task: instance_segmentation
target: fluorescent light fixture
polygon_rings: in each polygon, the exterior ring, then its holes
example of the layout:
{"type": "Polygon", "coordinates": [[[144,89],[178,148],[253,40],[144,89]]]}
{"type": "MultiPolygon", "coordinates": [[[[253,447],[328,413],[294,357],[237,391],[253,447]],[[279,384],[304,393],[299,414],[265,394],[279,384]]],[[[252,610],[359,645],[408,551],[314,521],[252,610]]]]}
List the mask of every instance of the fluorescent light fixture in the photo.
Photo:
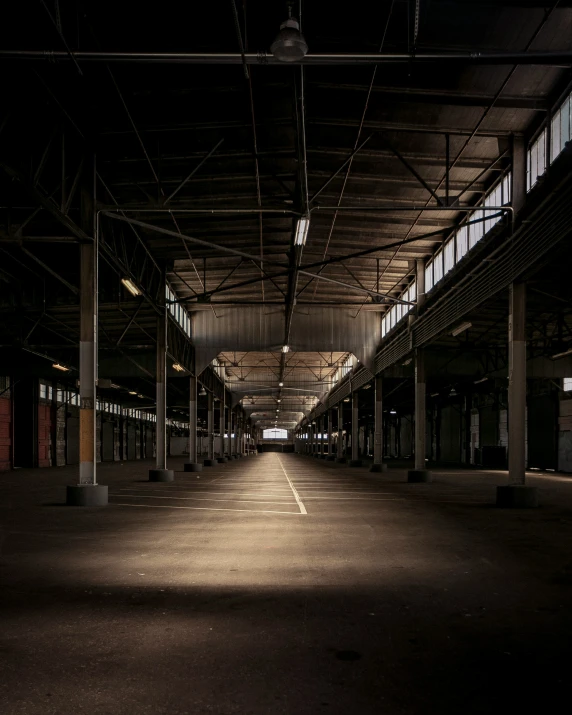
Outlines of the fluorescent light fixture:
{"type": "Polygon", "coordinates": [[[126,277],[121,279],[122,283],[133,296],[137,296],[141,295],[141,292],[135,283],[129,278],[126,277]]]}
{"type": "Polygon", "coordinates": [[[435,397],[439,396],[439,393],[437,392],[435,393],[431,393],[430,397],[431,395],[431,397],[435,397]]]}
{"type": "Polygon", "coordinates": [[[142,394],[137,394],[138,398],[145,399],[145,396],[142,394]]]}
{"type": "Polygon", "coordinates": [[[288,345],[284,345],[281,350],[282,350],[283,353],[288,353],[290,349],[288,345]]]}
{"type": "Polygon", "coordinates": [[[474,384],[478,384],[483,383],[487,381],[488,381],[488,377],[484,377],[482,378],[474,381],[474,384]]]}
{"type": "Polygon", "coordinates": [[[390,409],[390,414],[397,414],[396,411],[397,410],[392,409],[391,411],[390,409]]]}
{"type": "Polygon", "coordinates": [[[277,402],[279,403],[282,401],[279,399],[277,399],[277,402]]]}
{"type": "Polygon", "coordinates": [[[66,372],[70,371],[70,368],[67,367],[58,363],[55,363],[51,366],[54,368],[61,371],[66,372]]]}
{"type": "Polygon", "coordinates": [[[472,323],[470,322],[464,322],[451,331],[451,335],[456,336],[467,330],[472,327],[472,323]]]}
{"type": "Polygon", "coordinates": [[[410,358],[408,359],[402,363],[403,366],[407,366],[408,365],[412,362],[412,358],[410,358]]]}
{"type": "Polygon", "coordinates": [[[350,398],[346,398],[342,401],[346,402],[350,402],[350,398]]]}
{"type": "Polygon", "coordinates": [[[558,359],[566,356],[572,354],[572,348],[569,349],[565,351],[551,356],[551,359],[558,359]]]}
{"type": "Polygon", "coordinates": [[[297,224],[294,244],[298,246],[304,246],[306,242],[310,221],[309,216],[299,217],[297,224]]]}
{"type": "Polygon", "coordinates": [[[283,387],[284,383],[282,382],[280,382],[278,383],[279,387],[283,387]]]}
{"type": "Polygon", "coordinates": [[[116,389],[120,389],[120,385],[119,385],[112,383],[111,384],[111,388],[116,389]]]}
{"type": "Polygon", "coordinates": [[[184,371],[184,369],[179,363],[175,363],[171,366],[178,372],[180,372],[184,371]]]}
{"type": "Polygon", "coordinates": [[[137,392],[135,391],[129,391],[129,394],[132,395],[137,395],[137,392]]]}

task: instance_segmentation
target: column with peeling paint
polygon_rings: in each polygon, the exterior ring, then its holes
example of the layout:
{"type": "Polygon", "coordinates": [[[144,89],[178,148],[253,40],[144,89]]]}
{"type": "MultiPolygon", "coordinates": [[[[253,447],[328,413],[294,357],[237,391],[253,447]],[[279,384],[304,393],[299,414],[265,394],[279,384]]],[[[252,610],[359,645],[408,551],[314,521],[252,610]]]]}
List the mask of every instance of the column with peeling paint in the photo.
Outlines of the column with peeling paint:
{"type": "Polygon", "coordinates": [[[154,469],[149,470],[149,481],[169,482],[174,480],[174,471],[167,469],[167,441],[166,437],[167,423],[167,416],[166,412],[167,402],[167,328],[168,324],[166,299],[163,291],[161,298],[160,313],[157,318],[156,368],[156,465],[154,469]]]}
{"type": "Polygon", "coordinates": [[[362,462],[359,456],[359,394],[357,390],[352,393],[351,441],[351,458],[349,461],[349,465],[353,467],[358,467],[362,465],[362,462]]]}
{"type": "Polygon", "coordinates": [[[387,467],[383,462],[383,398],[382,394],[383,386],[383,378],[379,374],[375,379],[375,409],[374,418],[375,422],[374,427],[374,456],[373,463],[370,469],[371,472],[379,472],[386,471],[387,467]]]}
{"type": "Polygon", "coordinates": [[[198,463],[197,434],[198,411],[197,408],[197,389],[198,387],[196,375],[191,375],[189,383],[189,460],[184,465],[184,471],[202,471],[202,463],[198,463]]]}
{"type": "Polygon", "coordinates": [[[98,250],[98,238],[95,211],[95,192],[96,182],[95,155],[88,155],[86,159],[80,194],[81,208],[81,227],[88,238],[80,244],[80,333],[79,356],[80,403],[79,418],[80,425],[79,448],[79,475],[78,484],[67,487],[66,501],[68,505],[79,506],[102,506],[108,504],[108,487],[97,484],[96,467],[96,391],[97,369],[97,299],[98,279],[97,272],[98,250]]]}
{"type": "Polygon", "coordinates": [[[415,378],[414,376],[415,411],[414,446],[415,468],[408,471],[408,482],[414,483],[419,482],[430,482],[432,478],[431,473],[426,468],[426,385],[424,351],[418,347],[415,352],[415,378]]]}

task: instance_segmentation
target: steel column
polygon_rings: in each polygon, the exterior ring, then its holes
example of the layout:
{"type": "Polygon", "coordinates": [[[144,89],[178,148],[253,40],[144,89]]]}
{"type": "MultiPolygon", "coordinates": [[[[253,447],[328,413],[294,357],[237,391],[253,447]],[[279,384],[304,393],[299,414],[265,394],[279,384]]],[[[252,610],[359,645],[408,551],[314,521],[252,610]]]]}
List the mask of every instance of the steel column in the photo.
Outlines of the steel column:
{"type": "Polygon", "coordinates": [[[351,455],[350,466],[361,466],[361,461],[359,455],[359,394],[357,390],[352,393],[352,406],[351,437],[351,455]]]}
{"type": "Polygon", "coordinates": [[[497,487],[497,505],[503,507],[538,507],[537,488],[525,486],[526,452],[526,296],[526,287],[524,283],[513,283],[509,290],[509,342],[508,351],[509,355],[508,420],[508,485],[497,487]]]}
{"type": "Polygon", "coordinates": [[[220,412],[219,419],[220,443],[220,457],[224,459],[225,451],[225,412],[226,408],[225,403],[225,391],[223,387],[223,396],[219,403],[220,412]]]}
{"type": "Polygon", "coordinates": [[[383,463],[383,401],[382,397],[383,379],[380,375],[375,378],[375,410],[374,417],[375,421],[374,428],[374,460],[370,471],[375,472],[385,471],[386,467],[383,463]]]}
{"type": "Polygon", "coordinates": [[[408,482],[426,482],[431,481],[431,474],[426,468],[425,456],[426,452],[426,383],[424,357],[424,353],[422,349],[418,348],[415,352],[415,421],[414,447],[415,469],[408,471],[408,482]]]}
{"type": "Polygon", "coordinates": [[[207,459],[212,460],[214,459],[214,398],[213,394],[210,390],[207,395],[207,459]]]}
{"type": "Polygon", "coordinates": [[[95,247],[92,243],[80,245],[80,277],[81,283],[80,306],[80,337],[79,354],[80,406],[79,415],[80,431],[79,454],[79,484],[86,485],[97,485],[95,452],[96,446],[96,323],[97,318],[96,307],[95,247]]]}
{"type": "Polygon", "coordinates": [[[509,337],[508,354],[509,358],[508,413],[508,435],[509,439],[508,450],[509,483],[515,485],[524,485],[525,481],[526,394],[526,338],[525,334],[526,304],[526,288],[524,283],[513,283],[509,290],[509,337]]]}
{"type": "Polygon", "coordinates": [[[343,431],[343,402],[338,403],[338,426],[337,449],[337,458],[339,462],[344,459],[343,431]]]}
{"type": "Polygon", "coordinates": [[[328,451],[327,453],[328,459],[332,457],[332,411],[330,408],[327,412],[327,439],[328,451]]]}
{"type": "Polygon", "coordinates": [[[149,481],[174,481],[174,471],[167,469],[167,443],[166,436],[167,422],[166,413],[167,391],[167,372],[166,368],[167,350],[167,305],[164,295],[160,296],[161,304],[161,311],[157,318],[156,368],[156,465],[154,469],[149,470],[149,481]]]}
{"type": "Polygon", "coordinates": [[[166,469],[166,456],[167,452],[166,437],[166,356],[167,328],[166,304],[163,309],[163,313],[157,319],[156,373],[156,403],[157,425],[156,452],[156,465],[157,469],[166,469]]]}
{"type": "Polygon", "coordinates": [[[189,409],[189,461],[192,463],[197,463],[197,390],[197,377],[193,375],[190,378],[189,386],[190,390],[189,409]]]}
{"type": "Polygon", "coordinates": [[[80,333],[79,356],[80,402],[79,421],[80,425],[79,452],[79,473],[78,484],[67,487],[66,501],[67,505],[88,506],[100,506],[108,504],[108,487],[97,484],[96,467],[96,410],[98,279],[97,271],[98,241],[95,213],[96,185],[96,175],[95,156],[91,155],[87,159],[82,180],[80,209],[83,240],[80,246],[80,333]]]}

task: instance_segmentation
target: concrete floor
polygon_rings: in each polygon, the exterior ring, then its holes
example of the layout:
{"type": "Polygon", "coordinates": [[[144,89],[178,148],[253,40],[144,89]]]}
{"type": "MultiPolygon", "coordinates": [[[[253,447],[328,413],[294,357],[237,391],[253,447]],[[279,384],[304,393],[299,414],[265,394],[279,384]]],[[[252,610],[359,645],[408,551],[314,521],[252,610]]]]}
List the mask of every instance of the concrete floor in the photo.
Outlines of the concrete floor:
{"type": "MultiPolygon", "coordinates": [[[[438,471],[433,485],[406,485],[403,469],[377,474],[291,454],[263,454],[191,474],[178,473],[174,484],[151,484],[146,479],[149,462],[99,465],[99,482],[110,485],[110,506],[99,509],[63,507],[64,485],[74,481],[76,468],[21,470],[1,475],[0,712],[4,715],[231,714],[368,713],[430,715],[504,713],[519,709],[559,712],[570,699],[572,655],[572,479],[537,472],[529,481],[541,488],[542,509],[506,512],[493,507],[495,486],[507,478],[503,473],[438,471]]],[[[169,467],[181,469],[183,460],[173,459],[169,467]]]]}

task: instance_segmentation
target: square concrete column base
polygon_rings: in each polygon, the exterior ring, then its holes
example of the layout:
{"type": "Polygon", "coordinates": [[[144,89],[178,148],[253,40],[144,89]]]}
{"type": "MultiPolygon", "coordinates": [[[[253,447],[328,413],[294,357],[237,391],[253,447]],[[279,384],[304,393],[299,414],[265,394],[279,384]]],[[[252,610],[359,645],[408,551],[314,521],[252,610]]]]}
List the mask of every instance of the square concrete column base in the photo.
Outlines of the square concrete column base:
{"type": "Polygon", "coordinates": [[[223,464],[227,462],[228,461],[227,458],[223,457],[218,457],[216,461],[223,464]]]}
{"type": "Polygon", "coordinates": [[[103,506],[108,504],[108,486],[94,484],[96,485],[79,485],[67,486],[66,491],[66,504],[72,506],[84,506],[88,507],[95,506],[103,506]]]}
{"type": "Polygon", "coordinates": [[[212,459],[208,458],[203,460],[203,464],[205,467],[209,467],[213,466],[217,463],[216,460],[217,459],[212,459]]]}
{"type": "Polygon", "coordinates": [[[346,463],[346,458],[342,457],[339,457],[335,460],[337,463],[344,464],[346,463]]]}
{"type": "Polygon", "coordinates": [[[408,470],[408,476],[407,481],[410,483],[428,483],[432,482],[432,473],[428,470],[421,469],[423,470],[408,470]]]}
{"type": "Polygon", "coordinates": [[[174,481],[174,471],[166,469],[149,469],[149,481],[154,482],[170,482],[174,481]]]}
{"type": "Polygon", "coordinates": [[[349,466],[354,467],[361,467],[362,465],[362,460],[360,459],[350,459],[348,462],[349,466]]]}
{"type": "Polygon", "coordinates": [[[202,471],[203,467],[204,466],[200,463],[190,462],[185,462],[184,465],[184,472],[198,472],[202,471]]]}
{"type": "Polygon", "coordinates": [[[523,485],[505,485],[497,487],[496,498],[496,506],[503,508],[533,508],[538,507],[538,495],[537,488],[523,485]]]}
{"type": "Polygon", "coordinates": [[[381,464],[372,464],[369,470],[371,472],[375,472],[377,473],[382,472],[386,472],[387,470],[387,464],[383,463],[379,463],[381,464]]]}

